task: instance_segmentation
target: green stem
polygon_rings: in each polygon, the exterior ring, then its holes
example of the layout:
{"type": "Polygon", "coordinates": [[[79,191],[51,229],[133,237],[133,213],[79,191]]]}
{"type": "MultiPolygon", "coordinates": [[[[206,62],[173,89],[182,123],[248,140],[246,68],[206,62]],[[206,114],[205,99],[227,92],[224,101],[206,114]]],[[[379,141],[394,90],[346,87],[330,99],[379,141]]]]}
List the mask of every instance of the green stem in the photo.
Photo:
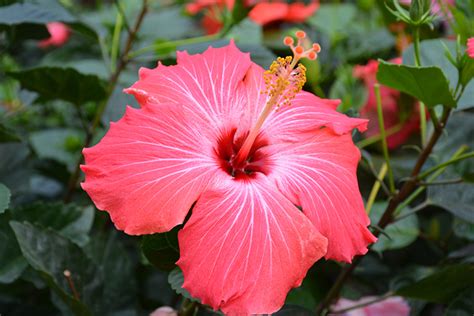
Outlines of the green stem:
{"type": "MultiPolygon", "coordinates": [[[[380,134],[366,138],[356,143],[357,147],[361,149],[376,143],[380,141],[382,138],[380,134]]],[[[396,133],[401,130],[402,126],[402,124],[398,124],[386,130],[386,136],[388,137],[396,133]]]]}
{"type": "MultiPolygon", "coordinates": [[[[132,31],[128,36],[126,41],[125,46],[120,58],[116,69],[110,77],[107,93],[107,97],[99,104],[92,122],[89,128],[86,132],[86,139],[83,147],[85,148],[90,146],[96,131],[100,124],[101,119],[109,99],[113,92],[118,81],[120,75],[127,65],[129,61],[126,57],[132,47],[137,34],[148,10],[148,0],[143,0],[142,8],[138,16],[132,31]]],[[[74,191],[80,178],[81,173],[80,170],[80,166],[83,161],[83,156],[81,156],[77,162],[74,171],[69,179],[68,186],[64,198],[64,202],[68,203],[71,199],[74,191]]]]}
{"type": "Polygon", "coordinates": [[[394,293],[393,292],[389,292],[384,295],[376,298],[372,300],[362,303],[353,305],[346,308],[330,312],[331,316],[333,314],[342,314],[352,310],[358,309],[362,307],[368,306],[385,300],[394,295],[394,293]]]}
{"type": "Polygon", "coordinates": [[[387,166],[388,172],[388,176],[390,192],[393,194],[395,193],[395,184],[394,180],[393,173],[390,162],[386,137],[386,130],[385,130],[383,114],[381,97],[380,90],[380,85],[375,83],[374,88],[376,96],[377,106],[378,117],[380,133],[382,141],[382,146],[385,162],[387,166]]]}
{"type": "Polygon", "coordinates": [[[220,34],[215,34],[211,35],[208,35],[197,37],[172,41],[161,43],[154,44],[140,49],[129,53],[127,56],[128,59],[131,59],[142,54],[155,51],[164,49],[175,48],[182,45],[186,45],[199,43],[213,40],[221,38],[223,36],[220,34]]]}
{"type": "Polygon", "coordinates": [[[378,174],[377,173],[377,178],[373,185],[368,199],[366,205],[366,211],[367,215],[370,215],[370,212],[375,200],[381,186],[381,182],[382,182],[386,174],[387,170],[387,165],[388,164],[384,163],[381,168],[378,174]]]}
{"type": "MultiPolygon", "coordinates": [[[[444,167],[462,160],[468,159],[474,157],[474,152],[470,152],[459,156],[453,156],[453,158],[429,169],[419,175],[418,178],[421,179],[433,173],[439,169],[444,169],[444,167]]],[[[469,147],[463,145],[464,151],[469,147]]]]}
{"type": "MultiPolygon", "coordinates": [[[[398,214],[406,207],[414,201],[414,200],[427,188],[423,186],[418,188],[402,202],[399,204],[393,214],[398,214]]],[[[427,173],[427,175],[432,173],[427,182],[433,182],[437,177],[441,175],[449,164],[443,163],[438,166],[434,167],[435,169],[427,173]]],[[[464,145],[459,148],[448,161],[452,161],[454,162],[459,161],[459,158],[469,147],[464,145]]],[[[422,179],[421,175],[420,176],[422,179]]]]}
{"type": "Polygon", "coordinates": [[[118,55],[120,43],[121,32],[123,23],[123,19],[121,14],[118,11],[116,18],[116,20],[113,34],[111,48],[110,67],[113,73],[116,69],[116,63],[118,55]]]}

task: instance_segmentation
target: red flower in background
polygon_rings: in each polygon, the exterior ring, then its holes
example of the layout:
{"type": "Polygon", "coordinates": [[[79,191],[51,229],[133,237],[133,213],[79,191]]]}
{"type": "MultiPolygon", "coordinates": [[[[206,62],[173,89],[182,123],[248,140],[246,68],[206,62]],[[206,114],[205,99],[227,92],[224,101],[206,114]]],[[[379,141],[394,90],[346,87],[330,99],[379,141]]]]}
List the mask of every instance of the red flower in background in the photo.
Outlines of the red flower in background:
{"type": "MultiPolygon", "coordinates": [[[[258,24],[265,25],[276,22],[285,22],[298,23],[303,22],[317,10],[319,6],[319,1],[314,0],[307,4],[302,1],[290,3],[290,4],[282,0],[267,1],[245,0],[243,4],[247,7],[253,7],[248,14],[249,18],[258,24]]],[[[225,10],[232,10],[234,5],[235,0],[195,0],[186,6],[187,11],[193,15],[203,11],[204,15],[202,21],[202,25],[208,34],[215,34],[223,27],[223,15],[225,10]]]]}
{"type": "Polygon", "coordinates": [[[467,47],[466,51],[467,55],[471,58],[474,58],[474,37],[472,37],[467,40],[467,47]]]}
{"type": "MultiPolygon", "coordinates": [[[[382,102],[384,121],[384,125],[387,130],[399,126],[399,130],[393,134],[387,137],[387,144],[389,149],[394,149],[405,143],[408,138],[414,133],[418,132],[420,123],[418,107],[413,104],[413,109],[408,118],[402,121],[401,114],[401,110],[399,105],[400,97],[400,92],[384,86],[380,86],[380,90],[382,102]]],[[[360,111],[361,117],[369,119],[368,129],[365,135],[369,137],[378,135],[380,131],[378,122],[376,98],[374,90],[374,84],[377,83],[376,76],[378,68],[378,62],[375,60],[370,60],[365,66],[359,65],[354,68],[354,76],[363,80],[367,89],[368,97],[367,101],[360,111]]],[[[401,64],[401,58],[397,58],[390,61],[397,64],[401,64]]]]}
{"type": "Polygon", "coordinates": [[[300,92],[305,76],[303,66],[297,66],[298,59],[305,57],[315,59],[320,46],[316,44],[306,52],[299,42],[294,48],[292,38],[284,40],[295,52],[295,60],[289,57],[278,59],[267,72],[251,61],[249,55],[239,51],[233,43],[223,48],[210,48],[202,54],[192,55],[178,51],[176,67],[159,65],[154,69],[140,69],[140,79],[125,92],[133,94],[141,105],[140,109],[128,108],[120,122],[112,123],[110,129],[97,146],[84,149],[86,180],[82,185],[99,209],[108,211],[117,228],[133,235],[165,232],[183,223],[193,205],[191,216],[179,233],[180,258],[177,263],[184,273],[184,288],[204,303],[231,315],[266,314],[275,312],[282,306],[289,290],[300,285],[308,269],[321,257],[350,262],[355,255],[367,253],[367,246],[376,239],[366,227],[369,223],[358,187],[356,169],[361,154],[352,141],[351,133],[354,128],[365,130],[367,120],[350,118],[335,111],[339,101],[321,99],[307,92],[300,92]]]}
{"type": "Polygon", "coordinates": [[[301,23],[314,14],[319,7],[319,1],[311,1],[307,6],[303,1],[290,3],[290,4],[284,1],[256,1],[257,3],[251,10],[249,13],[249,18],[258,24],[263,25],[269,24],[275,22],[280,22],[301,23]]]}
{"type": "Polygon", "coordinates": [[[50,34],[50,38],[40,41],[38,44],[39,47],[44,48],[52,46],[58,47],[64,45],[67,41],[69,39],[70,33],[68,26],[63,23],[59,22],[52,22],[47,24],[47,29],[50,34]]]}

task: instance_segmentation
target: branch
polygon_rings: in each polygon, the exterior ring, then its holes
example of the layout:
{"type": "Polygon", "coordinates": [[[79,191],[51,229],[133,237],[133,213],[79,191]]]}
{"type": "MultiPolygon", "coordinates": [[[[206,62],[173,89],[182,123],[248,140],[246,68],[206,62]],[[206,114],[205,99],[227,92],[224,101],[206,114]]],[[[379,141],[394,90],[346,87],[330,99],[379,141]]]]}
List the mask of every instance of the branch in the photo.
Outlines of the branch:
{"type": "MultiPolygon", "coordinates": [[[[83,147],[85,148],[90,146],[96,130],[99,125],[109,99],[113,92],[117,83],[119,77],[121,73],[127,65],[129,61],[128,57],[127,57],[132,47],[137,34],[141,26],[148,9],[148,0],[143,0],[142,8],[132,29],[128,35],[124,49],[120,56],[118,64],[115,70],[109,78],[108,93],[108,97],[100,103],[93,120],[88,130],[87,129],[86,139],[83,147]]],[[[67,203],[70,202],[73,193],[76,187],[80,177],[80,166],[83,162],[83,157],[82,154],[77,163],[74,171],[69,181],[67,190],[63,200],[67,203]]]]}

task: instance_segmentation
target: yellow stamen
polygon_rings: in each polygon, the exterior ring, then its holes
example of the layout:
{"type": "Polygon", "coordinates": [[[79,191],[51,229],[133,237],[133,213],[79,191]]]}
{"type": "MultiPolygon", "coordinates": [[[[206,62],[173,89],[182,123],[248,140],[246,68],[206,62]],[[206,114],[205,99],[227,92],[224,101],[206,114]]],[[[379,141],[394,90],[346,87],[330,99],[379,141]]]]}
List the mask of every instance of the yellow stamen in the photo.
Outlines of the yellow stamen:
{"type": "Polygon", "coordinates": [[[307,35],[301,31],[297,31],[295,35],[298,38],[296,48],[294,45],[294,41],[287,37],[284,40],[284,44],[290,47],[294,56],[288,56],[284,58],[278,57],[264,74],[264,79],[266,86],[264,93],[268,95],[269,98],[263,110],[257,120],[254,126],[245,140],[237,155],[235,156],[234,161],[238,162],[246,160],[254,142],[259,133],[264,122],[274,108],[278,108],[281,106],[289,106],[294,98],[302,89],[306,81],[306,68],[297,62],[302,58],[307,58],[313,60],[317,58],[317,54],[320,50],[319,44],[313,44],[307,49],[302,45],[301,40],[307,35]]]}

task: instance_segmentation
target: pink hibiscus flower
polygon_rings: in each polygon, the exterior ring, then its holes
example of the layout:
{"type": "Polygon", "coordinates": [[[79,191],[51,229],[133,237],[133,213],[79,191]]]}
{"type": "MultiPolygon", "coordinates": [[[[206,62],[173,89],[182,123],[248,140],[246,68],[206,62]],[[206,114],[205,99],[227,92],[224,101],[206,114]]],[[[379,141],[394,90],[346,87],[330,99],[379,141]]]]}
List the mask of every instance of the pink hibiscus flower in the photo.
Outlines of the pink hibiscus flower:
{"type": "Polygon", "coordinates": [[[51,46],[55,46],[57,47],[61,46],[65,44],[69,38],[70,34],[69,28],[63,23],[59,22],[52,22],[46,24],[49,34],[50,32],[50,36],[48,39],[42,40],[37,45],[42,48],[46,48],[51,46]]]}
{"type": "MultiPolygon", "coordinates": [[[[319,1],[313,0],[308,4],[305,4],[304,1],[298,1],[291,3],[281,0],[266,1],[246,0],[242,3],[247,7],[253,7],[247,16],[256,23],[261,25],[265,25],[276,22],[282,22],[299,23],[303,22],[315,12],[319,7],[319,1]]],[[[223,18],[224,10],[233,10],[235,0],[195,0],[186,6],[188,13],[194,15],[200,12],[205,12],[201,23],[207,34],[214,34],[220,31],[223,25],[223,18]]]]}
{"type": "Polygon", "coordinates": [[[467,47],[466,51],[467,55],[471,58],[474,58],[474,37],[472,37],[467,40],[467,47]]]}
{"type": "MultiPolygon", "coordinates": [[[[410,307],[404,299],[400,297],[391,297],[384,300],[365,306],[342,313],[334,314],[329,315],[348,316],[406,316],[410,315],[410,307]]],[[[336,311],[341,310],[355,306],[361,304],[367,303],[374,300],[376,297],[364,297],[357,301],[352,301],[347,299],[341,298],[337,303],[332,309],[336,311]]]]}
{"type": "Polygon", "coordinates": [[[352,128],[366,129],[367,120],[350,118],[335,111],[339,101],[321,99],[309,93],[300,91],[305,79],[304,67],[296,63],[301,57],[315,58],[320,46],[316,44],[306,51],[298,44],[295,48],[290,37],[284,40],[294,50],[295,58],[278,58],[266,72],[250,60],[249,54],[240,52],[233,43],[223,48],[210,48],[202,54],[191,55],[178,51],[176,67],[159,65],[154,69],[140,69],[140,79],[125,91],[134,95],[141,105],[141,109],[128,108],[124,117],[116,123],[112,123],[109,131],[95,147],[84,149],[86,180],[82,185],[99,209],[108,211],[117,228],[133,235],[165,232],[182,223],[192,208],[191,216],[179,233],[180,260],[176,263],[184,273],[184,288],[204,303],[229,315],[266,314],[275,312],[282,306],[289,290],[300,285],[308,269],[322,257],[350,262],[353,256],[367,252],[367,245],[376,240],[367,228],[369,223],[357,184],[356,169],[361,154],[351,140],[352,128]]]}
{"type": "MultiPolygon", "coordinates": [[[[402,121],[400,117],[401,112],[399,106],[400,92],[395,90],[381,85],[380,89],[384,119],[384,125],[387,130],[400,126],[399,131],[387,137],[387,144],[389,149],[394,149],[405,143],[408,138],[414,133],[419,132],[419,112],[414,103],[412,112],[406,120],[402,121]]],[[[379,135],[379,127],[377,113],[377,107],[376,98],[374,90],[374,84],[377,83],[376,76],[378,68],[378,61],[374,60],[370,60],[365,66],[359,65],[354,68],[354,76],[363,80],[367,89],[368,97],[367,102],[360,111],[361,117],[369,119],[368,129],[365,135],[368,137],[379,135]]],[[[390,61],[397,64],[401,64],[401,58],[397,58],[390,61]]]]}

